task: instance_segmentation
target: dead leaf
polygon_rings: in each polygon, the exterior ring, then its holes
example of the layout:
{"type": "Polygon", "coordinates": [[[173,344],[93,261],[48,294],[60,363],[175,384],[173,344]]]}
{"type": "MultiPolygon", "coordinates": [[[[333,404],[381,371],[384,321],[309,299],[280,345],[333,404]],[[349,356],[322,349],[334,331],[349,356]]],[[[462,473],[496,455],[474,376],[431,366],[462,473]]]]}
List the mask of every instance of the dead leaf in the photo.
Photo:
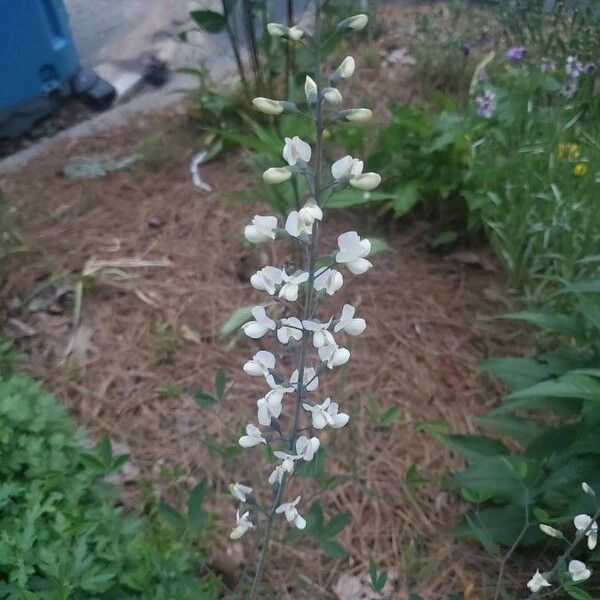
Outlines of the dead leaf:
{"type": "Polygon", "coordinates": [[[200,335],[197,331],[185,324],[181,326],[181,334],[184,340],[196,344],[200,344],[201,340],[200,335]]]}

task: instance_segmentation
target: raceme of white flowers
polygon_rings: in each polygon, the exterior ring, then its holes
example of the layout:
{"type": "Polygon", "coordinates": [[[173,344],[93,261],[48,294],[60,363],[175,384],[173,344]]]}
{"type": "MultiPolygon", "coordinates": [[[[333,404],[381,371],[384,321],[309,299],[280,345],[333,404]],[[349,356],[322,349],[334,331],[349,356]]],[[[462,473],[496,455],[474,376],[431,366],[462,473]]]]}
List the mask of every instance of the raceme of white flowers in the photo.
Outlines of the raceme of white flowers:
{"type": "MultiPolygon", "coordinates": [[[[302,207],[289,213],[283,222],[273,215],[255,215],[244,231],[245,239],[254,244],[284,238],[296,243],[308,257],[302,269],[267,265],[250,277],[251,286],[269,296],[265,304],[252,308],[252,319],[241,327],[245,335],[253,339],[271,336],[296,358],[296,369],[287,373],[279,367],[275,353],[259,349],[242,368],[249,377],[264,378],[265,394],[256,400],[256,423],[248,423],[238,443],[245,448],[267,445],[278,462],[267,477],[276,501],[271,510],[262,509],[251,488],[238,482],[230,486],[231,493],[240,504],[231,538],[238,539],[258,523],[253,516],[261,511],[271,518],[280,515],[291,525],[299,529],[306,528],[306,520],[301,516],[300,496],[285,502],[285,488],[292,479],[298,463],[312,461],[322,444],[316,434],[327,428],[338,429],[348,424],[349,416],[332,398],[319,396],[319,376],[348,362],[351,352],[343,345],[349,336],[360,336],[367,325],[351,304],[346,304],[334,315],[319,320],[315,309],[320,299],[336,294],[343,285],[346,274],[361,275],[373,266],[368,259],[372,244],[353,230],[338,236],[337,247],[323,257],[316,255],[316,233],[324,218],[322,191],[331,192],[349,186],[365,191],[373,190],[381,183],[379,174],[364,171],[363,161],[346,155],[333,162],[324,182],[314,171],[319,162],[311,144],[297,136],[285,137],[282,150],[283,166],[272,166],[262,175],[267,184],[280,184],[295,176],[306,177],[312,194],[302,207]],[[289,433],[283,434],[285,424],[289,424],[289,433]]],[[[368,108],[338,109],[344,98],[336,86],[354,74],[356,61],[348,55],[332,73],[326,85],[320,85],[310,75],[305,79],[306,104],[319,115],[327,111],[329,121],[365,122],[373,116],[368,108]]],[[[257,97],[252,103],[257,110],[270,115],[278,115],[285,112],[303,114],[294,103],[257,97]]],[[[271,23],[267,29],[272,36],[298,41],[307,39],[308,34],[300,28],[271,23]]],[[[338,31],[358,31],[366,26],[367,15],[355,15],[338,23],[338,31]]]]}

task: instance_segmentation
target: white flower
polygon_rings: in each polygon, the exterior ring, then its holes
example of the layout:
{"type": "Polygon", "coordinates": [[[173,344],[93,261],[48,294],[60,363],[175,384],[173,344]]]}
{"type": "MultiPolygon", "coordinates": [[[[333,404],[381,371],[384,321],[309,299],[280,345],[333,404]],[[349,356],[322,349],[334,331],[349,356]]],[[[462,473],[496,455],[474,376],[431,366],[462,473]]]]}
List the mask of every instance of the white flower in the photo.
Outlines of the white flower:
{"type": "Polygon", "coordinates": [[[310,145],[296,136],[292,138],[286,137],[283,152],[283,157],[290,166],[295,166],[299,160],[307,163],[310,161],[312,153],[310,145]]]}
{"type": "Polygon", "coordinates": [[[287,521],[294,524],[298,529],[304,529],[306,526],[306,522],[304,518],[300,516],[296,507],[299,502],[301,497],[299,496],[293,501],[288,503],[284,503],[276,508],[276,513],[280,514],[284,513],[287,521]]]}
{"type": "Polygon", "coordinates": [[[281,402],[281,401],[286,393],[294,392],[294,387],[289,386],[276,383],[273,375],[269,374],[266,378],[266,380],[271,389],[265,397],[269,402],[277,401],[281,402]]]}
{"type": "Polygon", "coordinates": [[[296,41],[302,38],[305,32],[300,28],[296,26],[290,27],[285,26],[278,23],[267,23],[267,29],[268,33],[273,37],[284,37],[296,41]]]}
{"type": "Polygon", "coordinates": [[[591,572],[583,562],[578,560],[571,560],[568,566],[568,570],[574,582],[581,582],[587,580],[591,576],[591,572]]]}
{"type": "Polygon", "coordinates": [[[310,462],[313,458],[320,446],[320,440],[316,437],[308,438],[305,436],[300,436],[296,442],[296,450],[298,457],[305,461],[310,462]]]}
{"type": "Polygon", "coordinates": [[[290,236],[298,238],[302,234],[311,235],[314,222],[323,218],[323,213],[320,207],[312,200],[305,204],[305,206],[298,211],[292,211],[288,216],[285,226],[286,231],[290,236]]]}
{"type": "Polygon", "coordinates": [[[276,291],[276,286],[282,284],[282,270],[272,266],[265,266],[252,276],[250,280],[252,287],[259,290],[265,291],[270,295],[274,295],[276,291]]]}
{"type": "Polygon", "coordinates": [[[314,280],[314,288],[318,291],[325,290],[328,295],[332,295],[342,287],[343,283],[343,277],[341,273],[333,269],[325,269],[317,275],[314,280]]]}
{"type": "Polygon", "coordinates": [[[318,90],[316,82],[308,75],[306,77],[304,90],[307,101],[310,104],[314,104],[317,100],[318,90]]]}
{"type": "Polygon", "coordinates": [[[236,514],[236,526],[230,534],[230,539],[239,539],[245,534],[247,530],[254,527],[253,523],[249,519],[249,511],[245,512],[241,517],[240,514],[239,509],[236,514]]]}
{"type": "Polygon", "coordinates": [[[340,78],[345,79],[351,78],[354,73],[355,69],[355,59],[351,56],[346,56],[338,68],[336,72],[340,78]]]}
{"type": "Polygon", "coordinates": [[[235,483],[230,485],[230,490],[233,496],[241,502],[245,503],[248,495],[252,493],[253,488],[244,485],[239,483],[235,483]]]}
{"type": "Polygon", "coordinates": [[[251,360],[245,363],[243,369],[249,376],[264,376],[266,377],[270,375],[270,370],[274,369],[276,360],[274,355],[270,352],[262,350],[256,353],[251,360]]]}
{"type": "Polygon", "coordinates": [[[303,334],[302,323],[298,318],[294,317],[286,318],[281,320],[281,325],[277,330],[277,336],[280,343],[287,344],[291,339],[300,340],[303,334]]]}
{"type": "Polygon", "coordinates": [[[259,424],[265,426],[270,426],[272,417],[276,419],[281,415],[282,409],[282,397],[275,395],[268,395],[257,400],[257,413],[259,424]]]}
{"type": "MultiPolygon", "coordinates": [[[[308,367],[304,369],[303,376],[303,386],[306,391],[313,391],[317,389],[319,384],[319,380],[316,371],[313,367],[308,367]]],[[[299,373],[296,369],[292,374],[290,378],[290,383],[297,389],[299,373]]]]}
{"type": "MultiPolygon", "coordinates": [[[[272,473],[270,475],[268,479],[269,484],[273,485],[277,483],[281,484],[284,476],[287,473],[292,473],[294,469],[294,461],[285,459],[280,465],[276,466],[272,473]]],[[[280,451],[276,451],[275,455],[276,453],[280,451]]]]}
{"type": "Polygon", "coordinates": [[[258,97],[253,99],[253,104],[256,109],[266,114],[274,115],[278,115],[282,113],[285,107],[279,101],[262,97],[258,97]]]}
{"type": "Polygon", "coordinates": [[[349,155],[347,155],[333,163],[331,170],[333,178],[337,181],[340,180],[347,179],[361,175],[363,170],[364,165],[362,161],[349,155]]]}
{"type": "Polygon", "coordinates": [[[326,87],[322,93],[324,98],[330,105],[334,106],[338,106],[342,103],[343,99],[342,95],[339,90],[333,87],[326,87]]]}
{"type": "Polygon", "coordinates": [[[326,362],[327,366],[329,369],[346,364],[350,357],[350,352],[345,348],[339,348],[336,343],[320,347],[318,349],[318,354],[322,361],[326,362]]]}
{"type": "Polygon", "coordinates": [[[359,124],[369,122],[372,118],[372,110],[365,108],[359,108],[357,109],[349,109],[345,111],[344,116],[347,121],[354,122],[359,124]]]}
{"type": "Polygon", "coordinates": [[[591,551],[597,546],[598,530],[598,525],[588,514],[580,514],[574,517],[574,527],[580,532],[586,532],[585,534],[588,538],[588,546],[591,551]]]}
{"type": "Polygon", "coordinates": [[[271,239],[275,239],[275,230],[277,227],[277,218],[273,216],[263,216],[257,215],[254,216],[251,224],[246,226],[244,230],[244,234],[247,240],[253,243],[259,243],[271,239]]]}
{"type": "Polygon", "coordinates": [[[284,270],[282,273],[283,285],[279,292],[279,298],[283,298],[289,301],[295,302],[298,298],[299,286],[307,281],[309,277],[308,273],[303,271],[297,270],[292,275],[288,275],[284,270]]]}
{"type": "Polygon", "coordinates": [[[368,172],[352,178],[349,182],[351,186],[364,191],[372,191],[380,185],[381,181],[381,177],[379,174],[372,172],[368,172]]]}
{"type": "Polygon", "coordinates": [[[355,336],[359,335],[366,329],[366,323],[364,319],[354,317],[356,308],[349,304],[345,304],[343,307],[340,319],[334,328],[334,332],[337,333],[343,331],[350,335],[355,336]]]}
{"type": "Polygon", "coordinates": [[[268,184],[276,184],[284,182],[291,178],[292,172],[289,167],[272,167],[264,171],[263,176],[263,180],[268,184]]]}
{"type": "Polygon", "coordinates": [[[369,18],[366,14],[357,14],[346,19],[340,24],[347,28],[355,31],[359,31],[365,28],[368,22],[369,18]]]}
{"type": "Polygon", "coordinates": [[[367,239],[361,240],[358,234],[354,230],[340,235],[338,239],[339,250],[336,255],[336,261],[341,264],[345,264],[352,273],[357,275],[365,272],[373,265],[365,258],[371,252],[371,242],[367,239]]]}
{"type": "Polygon", "coordinates": [[[268,317],[263,306],[257,306],[252,309],[252,314],[256,320],[245,323],[242,327],[242,329],[247,336],[256,339],[260,338],[270,330],[276,330],[276,322],[268,317]]]}
{"type": "Polygon", "coordinates": [[[561,531],[558,530],[548,525],[544,524],[540,524],[539,527],[542,532],[549,536],[560,539],[564,537],[561,531]]]}
{"type": "Polygon", "coordinates": [[[312,406],[303,402],[303,408],[312,414],[312,424],[315,429],[323,429],[328,425],[334,428],[340,428],[347,424],[349,417],[346,413],[338,413],[339,405],[328,398],[321,404],[312,406]]]}
{"type": "Polygon", "coordinates": [[[316,349],[327,345],[335,344],[335,340],[332,334],[328,330],[331,324],[332,320],[331,318],[329,322],[324,324],[307,320],[303,321],[303,328],[313,332],[313,344],[316,349]]]}
{"type": "Polygon", "coordinates": [[[239,437],[239,445],[246,448],[252,447],[267,442],[256,425],[251,424],[246,425],[246,435],[239,437]]]}
{"type": "Polygon", "coordinates": [[[540,591],[543,587],[547,587],[552,586],[541,573],[540,573],[539,568],[527,584],[527,586],[532,593],[536,593],[540,591]]]}

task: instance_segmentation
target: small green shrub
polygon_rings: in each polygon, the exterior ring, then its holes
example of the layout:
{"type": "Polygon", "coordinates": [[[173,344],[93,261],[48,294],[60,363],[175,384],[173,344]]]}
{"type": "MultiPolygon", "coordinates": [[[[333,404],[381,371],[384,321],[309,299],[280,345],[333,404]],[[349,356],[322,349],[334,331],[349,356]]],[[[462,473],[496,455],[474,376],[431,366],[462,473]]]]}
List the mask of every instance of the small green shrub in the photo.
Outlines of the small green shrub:
{"type": "Polygon", "coordinates": [[[197,577],[201,557],[182,544],[166,526],[155,524],[151,527],[143,518],[125,515],[113,502],[113,489],[99,479],[102,463],[110,469],[123,461],[105,460],[106,442],[99,447],[97,459],[83,449],[84,435],[73,430],[66,411],[51,395],[43,392],[38,384],[24,377],[14,375],[0,380],[0,598],[14,600],[82,600],[86,599],[127,600],[212,599],[217,597],[216,582],[202,581],[197,577]]]}

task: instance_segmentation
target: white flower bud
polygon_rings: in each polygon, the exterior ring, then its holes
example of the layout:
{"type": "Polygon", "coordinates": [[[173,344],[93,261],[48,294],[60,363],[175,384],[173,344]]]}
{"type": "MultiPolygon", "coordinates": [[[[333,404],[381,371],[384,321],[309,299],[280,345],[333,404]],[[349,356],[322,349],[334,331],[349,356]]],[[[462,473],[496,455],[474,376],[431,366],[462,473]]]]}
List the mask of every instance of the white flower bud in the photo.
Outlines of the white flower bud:
{"type": "Polygon", "coordinates": [[[267,23],[267,30],[269,34],[273,37],[282,37],[286,36],[289,28],[285,26],[278,23],[267,23]]]}
{"type": "Polygon", "coordinates": [[[336,28],[339,30],[348,30],[359,31],[365,28],[369,20],[368,15],[364,14],[359,14],[352,16],[345,19],[338,24],[336,28]]]}
{"type": "Polygon", "coordinates": [[[539,527],[542,532],[551,537],[555,538],[560,539],[564,537],[561,531],[558,530],[548,525],[544,524],[540,524],[539,527]]]}
{"type": "Polygon", "coordinates": [[[356,177],[351,178],[349,182],[352,187],[366,191],[370,191],[376,188],[380,185],[381,181],[381,177],[379,174],[372,172],[368,172],[360,175],[356,177]]]}
{"type": "Polygon", "coordinates": [[[304,90],[307,101],[310,104],[314,104],[317,102],[318,90],[316,82],[308,75],[306,77],[304,90]]]}
{"type": "Polygon", "coordinates": [[[291,169],[288,167],[273,167],[266,170],[263,174],[263,180],[268,184],[276,184],[284,182],[288,180],[292,175],[291,169]]]}
{"type": "Polygon", "coordinates": [[[355,68],[355,61],[353,57],[347,56],[342,62],[338,68],[337,72],[342,79],[346,79],[350,78],[354,74],[355,68]]]}
{"type": "Polygon", "coordinates": [[[252,102],[254,106],[257,110],[266,114],[273,115],[277,115],[281,114],[284,110],[284,106],[279,101],[266,98],[262,97],[256,97],[252,102]]]}
{"type": "Polygon", "coordinates": [[[326,101],[330,104],[334,106],[339,106],[342,102],[343,99],[341,94],[336,88],[332,87],[328,87],[323,90],[323,96],[326,101]]]}
{"type": "Polygon", "coordinates": [[[595,492],[591,486],[585,482],[582,482],[581,486],[582,486],[583,491],[587,494],[592,495],[590,496],[595,496],[595,492]]]}
{"type": "Polygon", "coordinates": [[[304,35],[304,31],[300,28],[296,26],[292,26],[288,31],[288,36],[290,40],[296,41],[300,40],[303,36],[304,35]]]}
{"type": "Polygon", "coordinates": [[[361,124],[370,121],[372,117],[372,110],[365,108],[360,108],[356,109],[349,109],[344,115],[346,120],[352,122],[361,124]]]}

